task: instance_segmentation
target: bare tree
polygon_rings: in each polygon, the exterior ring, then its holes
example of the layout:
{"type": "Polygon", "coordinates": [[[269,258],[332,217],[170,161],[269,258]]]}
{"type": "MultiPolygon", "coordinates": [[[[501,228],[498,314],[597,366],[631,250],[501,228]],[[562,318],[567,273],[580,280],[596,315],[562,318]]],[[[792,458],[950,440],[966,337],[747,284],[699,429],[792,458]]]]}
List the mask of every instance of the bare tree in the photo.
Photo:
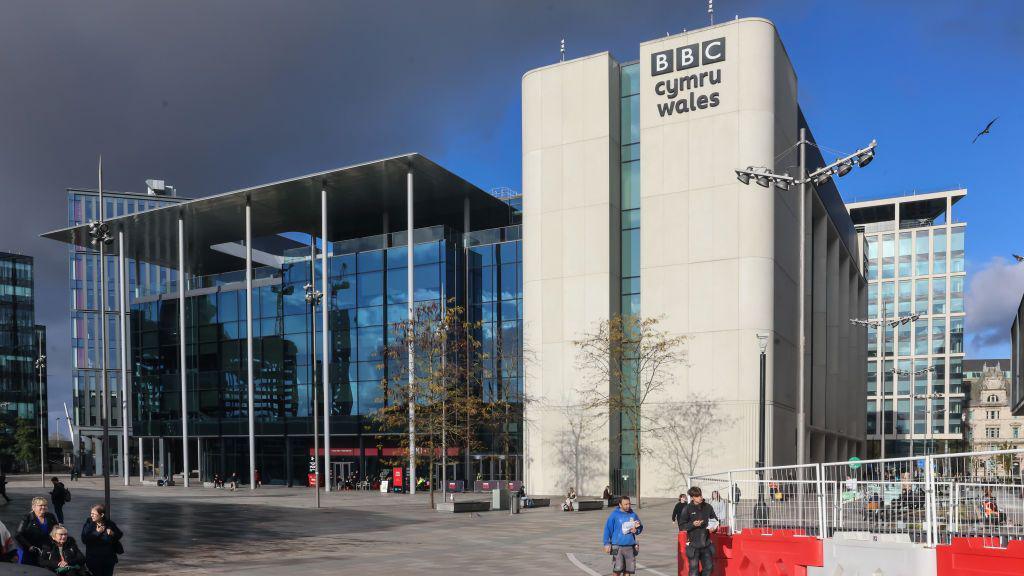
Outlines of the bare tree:
{"type": "MultiPolygon", "coordinates": [[[[683,479],[692,475],[698,470],[701,463],[715,448],[715,440],[718,434],[729,427],[736,420],[726,413],[719,402],[692,397],[684,402],[659,404],[653,411],[650,434],[660,440],[661,448],[655,458],[677,478],[683,479]]],[[[681,482],[670,487],[681,486],[681,482]]]]}
{"type": "Polygon", "coordinates": [[[661,318],[646,318],[633,315],[615,315],[607,320],[603,320],[591,331],[575,341],[577,366],[588,387],[578,391],[588,409],[608,410],[610,417],[621,416],[622,425],[619,429],[618,440],[628,439],[634,452],[637,507],[641,507],[642,440],[643,432],[651,422],[645,412],[648,402],[658,397],[672,379],[673,367],[686,363],[686,336],[672,334],[660,327],[661,318]]]}

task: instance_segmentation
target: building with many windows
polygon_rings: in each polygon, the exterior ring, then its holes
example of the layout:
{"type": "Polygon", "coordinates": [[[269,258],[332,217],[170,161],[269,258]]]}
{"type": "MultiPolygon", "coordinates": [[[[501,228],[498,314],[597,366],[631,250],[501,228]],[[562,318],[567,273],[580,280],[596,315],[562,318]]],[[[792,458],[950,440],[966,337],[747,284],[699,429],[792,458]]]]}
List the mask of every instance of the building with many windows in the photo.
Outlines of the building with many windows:
{"type": "Polygon", "coordinates": [[[963,447],[963,411],[967,400],[963,384],[965,301],[965,223],[954,218],[953,206],[967,195],[967,190],[960,189],[851,203],[847,204],[861,240],[868,287],[867,319],[889,324],[868,330],[867,392],[868,436],[872,443],[871,455],[906,456],[915,448],[915,453],[955,451],[963,447]]]}
{"type": "Polygon", "coordinates": [[[36,361],[46,351],[45,328],[35,323],[34,259],[28,256],[0,251],[0,438],[0,466],[9,471],[16,462],[13,455],[19,428],[33,429],[32,438],[38,438],[39,425],[43,427],[44,438],[48,430],[47,413],[46,372],[39,374],[36,368],[36,361]]]}
{"type": "MultiPolygon", "coordinates": [[[[964,417],[965,440],[972,451],[986,451],[1024,448],[1024,417],[1013,415],[1010,409],[1010,389],[1011,375],[1008,359],[996,360],[964,360],[964,385],[970,397],[964,417]]],[[[1019,476],[1022,455],[1015,457],[1001,456],[985,460],[985,465],[995,474],[1019,476]]]]}
{"type": "MultiPolygon", "coordinates": [[[[72,360],[71,364],[73,417],[77,439],[73,444],[78,464],[85,475],[102,471],[102,399],[101,356],[99,254],[90,243],[69,246],[69,272],[71,296],[72,360]]],[[[120,278],[117,259],[109,255],[106,266],[107,284],[108,385],[111,392],[110,428],[111,474],[122,474],[123,439],[121,393],[122,388],[120,331],[118,327],[121,309],[117,295],[120,278]]],[[[184,200],[173,195],[173,189],[154,183],[146,193],[104,192],[105,214],[108,219],[129,215],[163,206],[176,204],[184,200]]],[[[125,271],[129,294],[149,290],[156,286],[175,284],[176,270],[128,259],[125,271]]],[[[98,194],[96,190],[72,188],[67,190],[68,226],[78,226],[99,219],[98,194]]]]}
{"type": "MultiPolygon", "coordinates": [[[[477,329],[478,352],[491,364],[475,385],[483,400],[521,397],[521,244],[518,210],[415,153],[107,219],[117,241],[111,246],[114,270],[124,261],[177,273],[130,285],[130,392],[133,453],[156,475],[183,473],[209,482],[215,474],[249,476],[250,430],[255,447],[254,464],[265,483],[305,483],[313,450],[315,381],[327,380],[329,392],[320,432],[329,429],[331,470],[333,477],[373,477],[402,458],[398,431],[379,429],[370,417],[383,405],[381,382],[396,378],[397,370],[385,355],[395,337],[394,325],[407,319],[411,292],[414,308],[462,306],[477,329]],[[306,296],[306,284],[326,289],[314,323],[306,296]],[[410,257],[408,219],[414,223],[410,257]]],[[[516,420],[498,430],[480,424],[471,450],[452,448],[452,479],[521,477],[521,428],[516,420]]],[[[46,235],[81,248],[88,246],[87,226],[78,225],[46,235]]]]}
{"type": "MultiPolygon", "coordinates": [[[[537,493],[564,493],[574,476],[566,473],[575,454],[586,453],[590,468],[580,492],[599,494],[606,483],[617,493],[636,493],[636,452],[648,453],[640,493],[660,496],[677,495],[688,473],[752,467],[757,460],[759,429],[765,429],[769,465],[832,460],[864,455],[864,334],[847,321],[863,315],[868,291],[861,271],[855,230],[834,182],[787,188],[737,181],[736,170],[754,166],[796,175],[801,137],[806,135],[809,172],[825,165],[798,103],[798,79],[772,22],[748,17],[639,44],[639,62],[621,62],[604,52],[528,71],[523,79],[524,342],[539,366],[526,372],[527,413],[526,484],[537,493]],[[717,412],[706,417],[732,423],[709,438],[696,464],[668,441],[647,433],[635,447],[630,419],[612,411],[579,449],[573,415],[586,403],[578,392],[590,385],[577,367],[574,341],[616,313],[662,319],[661,328],[687,338],[687,362],[672,369],[669,385],[648,399],[648,407],[667,408],[693,400],[711,401],[717,412]],[[763,427],[759,421],[759,335],[767,335],[767,415],[763,427]]],[[[609,395],[618,383],[608,382],[609,395]]]]}

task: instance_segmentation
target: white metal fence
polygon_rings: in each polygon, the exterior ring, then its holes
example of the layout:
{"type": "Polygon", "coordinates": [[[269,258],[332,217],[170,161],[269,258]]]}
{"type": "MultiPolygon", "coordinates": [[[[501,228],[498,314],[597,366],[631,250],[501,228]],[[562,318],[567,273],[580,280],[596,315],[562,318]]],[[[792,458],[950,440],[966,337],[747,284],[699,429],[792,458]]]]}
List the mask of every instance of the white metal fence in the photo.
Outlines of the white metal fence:
{"type": "Polygon", "coordinates": [[[827,537],[837,532],[857,532],[873,534],[900,534],[910,541],[931,545],[948,543],[953,536],[982,537],[986,546],[1004,548],[1009,540],[1024,540],[1024,449],[914,457],[744,469],[690,477],[690,485],[700,487],[706,498],[725,512],[722,521],[733,532],[754,529],[768,533],[780,529],[796,529],[809,536],[827,537]]]}

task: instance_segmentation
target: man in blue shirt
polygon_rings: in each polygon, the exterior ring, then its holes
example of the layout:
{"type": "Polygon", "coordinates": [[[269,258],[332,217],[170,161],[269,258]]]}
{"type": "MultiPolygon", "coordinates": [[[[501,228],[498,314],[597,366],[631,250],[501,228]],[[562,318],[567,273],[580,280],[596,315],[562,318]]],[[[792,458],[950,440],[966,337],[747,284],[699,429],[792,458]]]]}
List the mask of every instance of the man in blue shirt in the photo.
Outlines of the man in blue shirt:
{"type": "Polygon", "coordinates": [[[636,570],[636,562],[635,557],[638,552],[637,536],[642,532],[643,527],[637,514],[631,510],[631,503],[628,496],[622,496],[616,509],[611,512],[604,526],[603,537],[604,551],[613,557],[613,573],[617,576],[624,574],[634,574],[636,570]]]}

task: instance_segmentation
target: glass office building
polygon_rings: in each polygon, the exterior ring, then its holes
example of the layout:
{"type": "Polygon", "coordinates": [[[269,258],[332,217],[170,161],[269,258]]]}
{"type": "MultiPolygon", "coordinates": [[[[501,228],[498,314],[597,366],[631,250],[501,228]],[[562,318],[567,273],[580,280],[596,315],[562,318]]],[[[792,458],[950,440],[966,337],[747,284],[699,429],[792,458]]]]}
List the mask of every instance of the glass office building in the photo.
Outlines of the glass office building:
{"type": "MultiPolygon", "coordinates": [[[[400,431],[380,429],[372,417],[383,404],[381,381],[395,376],[395,369],[384,354],[395,338],[395,324],[406,320],[408,308],[407,228],[389,226],[390,222],[405,222],[405,165],[417,177],[411,297],[417,309],[460,305],[477,328],[483,362],[476,392],[485,399],[522,396],[521,319],[522,309],[521,236],[514,194],[500,201],[417,154],[317,175],[315,190],[304,186],[312,177],[197,200],[145,214],[152,221],[114,219],[110,226],[126,235],[125,253],[160,269],[174,268],[179,235],[173,224],[181,215],[186,263],[184,335],[180,329],[180,296],[174,275],[132,288],[130,313],[132,432],[149,474],[181,473],[186,441],[191,475],[209,482],[215,474],[249,476],[248,325],[244,249],[245,227],[240,217],[230,227],[212,219],[241,213],[216,204],[238,201],[252,205],[252,371],[256,467],[264,483],[304,484],[313,450],[314,410],[313,383],[328,373],[331,472],[335,477],[376,476],[381,468],[401,460],[400,431]],[[321,224],[319,201],[311,207],[293,201],[301,184],[304,192],[329,199],[326,290],[327,330],[318,309],[314,323],[306,296],[305,284],[323,285],[323,242],[308,232],[321,224]],[[394,174],[401,175],[400,195],[388,201],[388,183],[394,174]],[[181,342],[185,342],[186,395],[182,398],[181,342]],[[137,240],[162,229],[168,236],[153,243],[137,240]],[[368,169],[382,177],[368,186],[362,178],[368,169]],[[182,402],[188,418],[186,437],[182,430],[182,402]],[[323,341],[327,337],[328,360],[324,367],[323,341]]],[[[521,465],[521,424],[513,420],[500,430],[480,425],[480,442],[471,452],[455,448],[448,478],[519,478],[521,465]]],[[[78,227],[53,234],[76,243],[78,227]]]]}
{"type": "Polygon", "coordinates": [[[965,263],[966,224],[953,218],[953,205],[966,196],[966,190],[954,190],[847,204],[862,239],[865,274],[869,283],[867,314],[870,320],[892,323],[883,327],[868,330],[867,431],[875,455],[880,454],[880,442],[885,438],[885,457],[910,456],[912,440],[915,454],[954,451],[964,447],[963,415],[967,401],[964,383],[965,263]]]}
{"type": "Polygon", "coordinates": [[[9,471],[15,463],[13,456],[13,444],[16,432],[19,428],[28,427],[34,430],[33,436],[38,437],[38,425],[43,425],[45,436],[48,426],[44,416],[47,412],[47,403],[45,371],[41,385],[34,363],[45,350],[45,328],[35,324],[34,264],[33,257],[0,251],[0,433],[4,437],[2,460],[0,466],[9,471]]]}
{"type": "MultiPolygon", "coordinates": [[[[102,468],[102,430],[101,409],[102,387],[100,355],[101,351],[99,254],[90,244],[69,246],[69,267],[72,344],[72,360],[73,420],[79,439],[73,442],[80,468],[84,474],[98,473],[102,468]]],[[[117,326],[121,308],[117,297],[119,276],[117,257],[107,256],[107,286],[108,382],[111,393],[110,402],[111,474],[121,474],[122,411],[119,399],[121,390],[120,331],[117,326]]],[[[105,214],[108,220],[182,202],[181,198],[153,193],[104,192],[105,214]]],[[[175,285],[176,270],[129,260],[126,273],[130,293],[152,290],[156,286],[175,285]]],[[[79,226],[99,219],[98,191],[84,189],[67,189],[68,226],[79,226]]]]}

